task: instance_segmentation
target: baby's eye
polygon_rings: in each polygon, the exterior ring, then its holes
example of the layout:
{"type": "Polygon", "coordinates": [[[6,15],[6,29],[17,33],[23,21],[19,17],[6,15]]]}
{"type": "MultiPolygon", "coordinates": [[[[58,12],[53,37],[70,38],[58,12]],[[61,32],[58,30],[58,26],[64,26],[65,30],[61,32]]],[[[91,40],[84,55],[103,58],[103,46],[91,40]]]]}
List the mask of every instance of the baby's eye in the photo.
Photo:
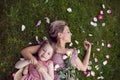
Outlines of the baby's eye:
{"type": "Polygon", "coordinates": [[[49,51],[48,54],[49,55],[50,55],[49,51]]]}
{"type": "Polygon", "coordinates": [[[44,52],[47,52],[45,51],[47,50],[43,49],[44,52]]]}

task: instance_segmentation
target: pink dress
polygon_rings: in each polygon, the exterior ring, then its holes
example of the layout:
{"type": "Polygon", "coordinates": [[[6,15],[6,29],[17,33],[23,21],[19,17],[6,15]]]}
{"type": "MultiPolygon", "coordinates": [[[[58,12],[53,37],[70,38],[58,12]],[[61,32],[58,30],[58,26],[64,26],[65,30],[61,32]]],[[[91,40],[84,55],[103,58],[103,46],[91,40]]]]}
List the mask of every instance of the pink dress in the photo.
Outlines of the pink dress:
{"type": "MultiPolygon", "coordinates": [[[[41,74],[40,75],[34,65],[30,64],[28,68],[28,72],[29,70],[28,74],[24,75],[21,79],[22,80],[44,80],[41,74]]],[[[50,60],[46,62],[40,62],[38,63],[42,64],[47,68],[49,67],[47,66],[51,63],[54,63],[50,60]]]]}
{"type": "MultiPolygon", "coordinates": [[[[61,67],[59,68],[64,68],[65,64],[63,59],[63,55],[65,54],[57,53],[55,54],[54,54],[52,58],[54,66],[55,65],[57,64],[61,67]]],[[[74,65],[75,65],[75,59],[77,58],[78,54],[77,50],[75,48],[73,52],[73,53],[70,59],[71,64],[74,65]]],[[[54,72],[55,78],[54,80],[60,80],[59,76],[56,71],[54,72]]],[[[73,80],[73,79],[72,78],[72,80],[73,80]]]]}

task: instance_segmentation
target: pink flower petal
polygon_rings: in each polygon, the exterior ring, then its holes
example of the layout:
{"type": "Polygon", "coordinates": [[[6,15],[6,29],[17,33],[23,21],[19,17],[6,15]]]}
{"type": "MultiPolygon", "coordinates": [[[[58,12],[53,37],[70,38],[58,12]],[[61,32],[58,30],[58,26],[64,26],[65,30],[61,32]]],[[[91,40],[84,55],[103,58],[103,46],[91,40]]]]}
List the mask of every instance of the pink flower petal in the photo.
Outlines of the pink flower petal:
{"type": "Polygon", "coordinates": [[[107,46],[109,48],[111,48],[112,47],[110,43],[108,43],[107,46]]]}
{"type": "Polygon", "coordinates": [[[16,73],[13,73],[12,76],[14,78],[16,73]]]}
{"type": "Polygon", "coordinates": [[[91,76],[95,76],[95,72],[93,71],[91,71],[91,76]]]}
{"type": "Polygon", "coordinates": [[[111,57],[108,55],[106,55],[106,58],[109,59],[111,57]]]}
{"type": "Polygon", "coordinates": [[[41,23],[41,20],[39,20],[36,25],[37,28],[41,23]]]}
{"type": "Polygon", "coordinates": [[[86,75],[89,73],[86,71],[83,72],[85,76],[86,75]]]}
{"type": "Polygon", "coordinates": [[[110,14],[113,12],[111,10],[107,10],[107,13],[110,14]]]}
{"type": "Polygon", "coordinates": [[[93,61],[98,62],[98,59],[96,58],[93,59],[95,60],[93,61]]]}
{"type": "Polygon", "coordinates": [[[100,12],[101,16],[103,14],[103,10],[100,10],[99,14],[100,12]]]}
{"type": "Polygon", "coordinates": [[[99,14],[101,15],[98,15],[98,19],[101,20],[103,19],[103,15],[99,14]]]}

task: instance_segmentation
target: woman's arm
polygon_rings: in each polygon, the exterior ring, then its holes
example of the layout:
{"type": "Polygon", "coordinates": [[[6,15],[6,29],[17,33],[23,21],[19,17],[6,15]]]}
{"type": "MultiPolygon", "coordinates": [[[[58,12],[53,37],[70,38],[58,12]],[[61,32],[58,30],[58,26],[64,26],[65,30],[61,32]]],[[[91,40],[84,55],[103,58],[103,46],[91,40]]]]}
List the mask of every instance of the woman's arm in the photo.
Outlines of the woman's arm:
{"type": "Polygon", "coordinates": [[[42,74],[42,75],[44,79],[45,80],[54,80],[54,71],[53,62],[48,65],[48,70],[44,69],[46,68],[41,65],[37,65],[37,69],[40,74],[42,74]]]}
{"type": "Polygon", "coordinates": [[[88,41],[84,41],[84,46],[86,50],[86,54],[84,58],[83,62],[77,57],[75,61],[76,62],[76,66],[78,70],[86,71],[88,64],[90,56],[91,50],[91,45],[88,41]]]}
{"type": "Polygon", "coordinates": [[[38,50],[40,47],[40,45],[35,45],[37,46],[31,46],[24,48],[21,52],[22,56],[26,59],[30,60],[32,64],[37,64],[37,60],[36,59],[32,54],[35,54],[38,50]]]}

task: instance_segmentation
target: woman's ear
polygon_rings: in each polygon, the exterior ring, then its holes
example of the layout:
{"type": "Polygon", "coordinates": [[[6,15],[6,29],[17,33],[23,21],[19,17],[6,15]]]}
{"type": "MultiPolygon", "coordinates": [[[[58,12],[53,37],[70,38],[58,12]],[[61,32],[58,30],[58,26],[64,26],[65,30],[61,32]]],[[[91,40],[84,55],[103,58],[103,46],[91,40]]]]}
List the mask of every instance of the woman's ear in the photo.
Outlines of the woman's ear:
{"type": "Polygon", "coordinates": [[[63,35],[62,33],[58,33],[58,38],[61,39],[63,35]]]}

